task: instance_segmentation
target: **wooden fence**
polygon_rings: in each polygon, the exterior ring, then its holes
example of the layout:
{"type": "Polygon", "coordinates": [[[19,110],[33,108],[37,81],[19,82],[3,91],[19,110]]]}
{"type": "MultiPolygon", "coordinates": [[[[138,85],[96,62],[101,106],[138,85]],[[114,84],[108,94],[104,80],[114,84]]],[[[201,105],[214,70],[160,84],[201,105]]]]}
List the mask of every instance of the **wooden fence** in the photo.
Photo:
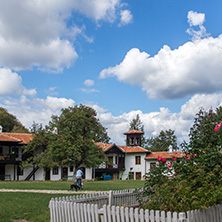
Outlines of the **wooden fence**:
{"type": "Polygon", "coordinates": [[[91,204],[70,202],[62,201],[63,200],[58,201],[52,199],[49,204],[50,210],[50,214],[51,222],[222,222],[222,205],[215,206],[201,211],[199,210],[189,211],[185,213],[167,212],[161,211],[145,210],[136,208],[132,208],[115,206],[110,206],[104,205],[102,209],[99,210],[97,204],[91,204]]]}

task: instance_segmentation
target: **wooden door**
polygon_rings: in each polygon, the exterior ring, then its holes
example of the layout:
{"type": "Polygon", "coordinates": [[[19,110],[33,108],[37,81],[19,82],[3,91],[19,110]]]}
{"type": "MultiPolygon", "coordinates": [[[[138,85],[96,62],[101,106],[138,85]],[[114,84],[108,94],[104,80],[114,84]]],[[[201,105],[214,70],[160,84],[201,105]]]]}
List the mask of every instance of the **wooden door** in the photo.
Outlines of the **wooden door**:
{"type": "Polygon", "coordinates": [[[50,180],[50,168],[46,168],[45,171],[45,180],[50,180]]]}
{"type": "Polygon", "coordinates": [[[68,168],[66,167],[62,167],[62,171],[61,178],[62,180],[63,178],[68,176],[68,168]]]}
{"type": "Polygon", "coordinates": [[[141,180],[141,172],[136,172],[136,180],[141,180]]]}
{"type": "Polygon", "coordinates": [[[0,180],[4,180],[5,178],[6,177],[2,176],[5,175],[5,165],[4,164],[0,164],[0,175],[2,175],[1,177],[0,176],[0,180]]]}

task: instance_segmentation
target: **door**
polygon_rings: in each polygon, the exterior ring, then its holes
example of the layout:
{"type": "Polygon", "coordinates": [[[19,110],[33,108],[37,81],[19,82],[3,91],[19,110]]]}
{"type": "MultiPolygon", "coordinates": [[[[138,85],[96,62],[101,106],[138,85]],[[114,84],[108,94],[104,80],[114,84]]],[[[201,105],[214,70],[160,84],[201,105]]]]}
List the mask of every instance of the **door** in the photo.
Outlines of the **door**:
{"type": "Polygon", "coordinates": [[[136,180],[141,180],[141,172],[136,172],[136,180]]]}
{"type": "Polygon", "coordinates": [[[125,169],[125,158],[123,157],[119,157],[119,162],[118,167],[121,171],[124,167],[125,169]]]}
{"type": "Polygon", "coordinates": [[[108,168],[113,168],[113,156],[108,156],[108,168]]]}
{"type": "Polygon", "coordinates": [[[0,180],[4,180],[6,178],[2,175],[6,175],[5,174],[5,165],[4,164],[0,164],[0,175],[1,175],[3,176],[0,176],[0,180]]]}
{"type": "Polygon", "coordinates": [[[68,176],[68,167],[62,167],[62,171],[61,178],[62,180],[63,178],[68,176]]]}
{"type": "Polygon", "coordinates": [[[50,168],[46,168],[45,171],[45,180],[50,180],[50,168]]]}

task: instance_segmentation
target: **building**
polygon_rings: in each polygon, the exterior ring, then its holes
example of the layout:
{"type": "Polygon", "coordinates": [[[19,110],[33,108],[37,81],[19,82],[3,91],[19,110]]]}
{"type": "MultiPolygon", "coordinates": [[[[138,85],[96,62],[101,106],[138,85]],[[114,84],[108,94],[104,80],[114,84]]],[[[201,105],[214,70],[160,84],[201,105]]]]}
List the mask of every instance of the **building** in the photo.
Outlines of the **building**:
{"type": "MultiPolygon", "coordinates": [[[[100,178],[106,175],[110,175],[113,180],[120,179],[124,180],[129,179],[139,180],[143,179],[145,174],[149,172],[150,168],[158,162],[157,160],[158,156],[161,156],[169,161],[173,157],[181,157],[181,152],[159,152],[153,153],[141,147],[141,136],[143,132],[135,130],[132,130],[124,133],[126,136],[126,145],[122,146],[114,144],[96,143],[106,154],[108,161],[104,162],[96,168],[84,168],[84,179],[89,179],[100,178]]],[[[0,132],[0,180],[60,180],[64,178],[72,178],[73,172],[73,167],[62,166],[49,169],[40,168],[36,166],[31,167],[21,170],[22,161],[26,158],[23,153],[24,146],[33,139],[33,134],[13,133],[6,133],[0,132]]]]}
{"type": "Polygon", "coordinates": [[[29,141],[33,139],[33,138],[32,134],[16,133],[1,133],[0,131],[0,179],[5,180],[5,179],[10,180],[20,180],[24,179],[23,177],[23,173],[25,173],[21,169],[22,160],[24,160],[24,157],[22,153],[23,147],[23,146],[28,144],[29,141]]]}

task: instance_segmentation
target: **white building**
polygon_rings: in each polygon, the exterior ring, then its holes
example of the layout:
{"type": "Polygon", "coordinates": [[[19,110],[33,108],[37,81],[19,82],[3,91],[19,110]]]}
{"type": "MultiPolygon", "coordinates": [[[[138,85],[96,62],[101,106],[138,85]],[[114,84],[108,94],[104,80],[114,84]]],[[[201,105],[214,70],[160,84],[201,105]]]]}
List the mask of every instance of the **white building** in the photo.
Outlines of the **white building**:
{"type": "MultiPolygon", "coordinates": [[[[101,178],[105,175],[110,175],[113,180],[120,179],[124,180],[128,179],[141,180],[150,169],[154,165],[158,162],[157,160],[158,156],[161,156],[169,161],[174,157],[181,158],[181,152],[163,152],[153,153],[141,147],[141,136],[144,132],[133,130],[123,134],[126,135],[126,146],[120,146],[115,144],[95,143],[104,151],[107,156],[108,162],[104,162],[97,168],[84,168],[84,179],[88,179],[101,178]]],[[[49,169],[40,168],[37,166],[28,168],[21,170],[22,161],[26,158],[22,152],[23,146],[27,145],[29,141],[33,139],[32,134],[14,133],[4,133],[0,132],[0,180],[60,180],[64,178],[72,178],[73,174],[73,167],[62,166],[49,169]]]]}

